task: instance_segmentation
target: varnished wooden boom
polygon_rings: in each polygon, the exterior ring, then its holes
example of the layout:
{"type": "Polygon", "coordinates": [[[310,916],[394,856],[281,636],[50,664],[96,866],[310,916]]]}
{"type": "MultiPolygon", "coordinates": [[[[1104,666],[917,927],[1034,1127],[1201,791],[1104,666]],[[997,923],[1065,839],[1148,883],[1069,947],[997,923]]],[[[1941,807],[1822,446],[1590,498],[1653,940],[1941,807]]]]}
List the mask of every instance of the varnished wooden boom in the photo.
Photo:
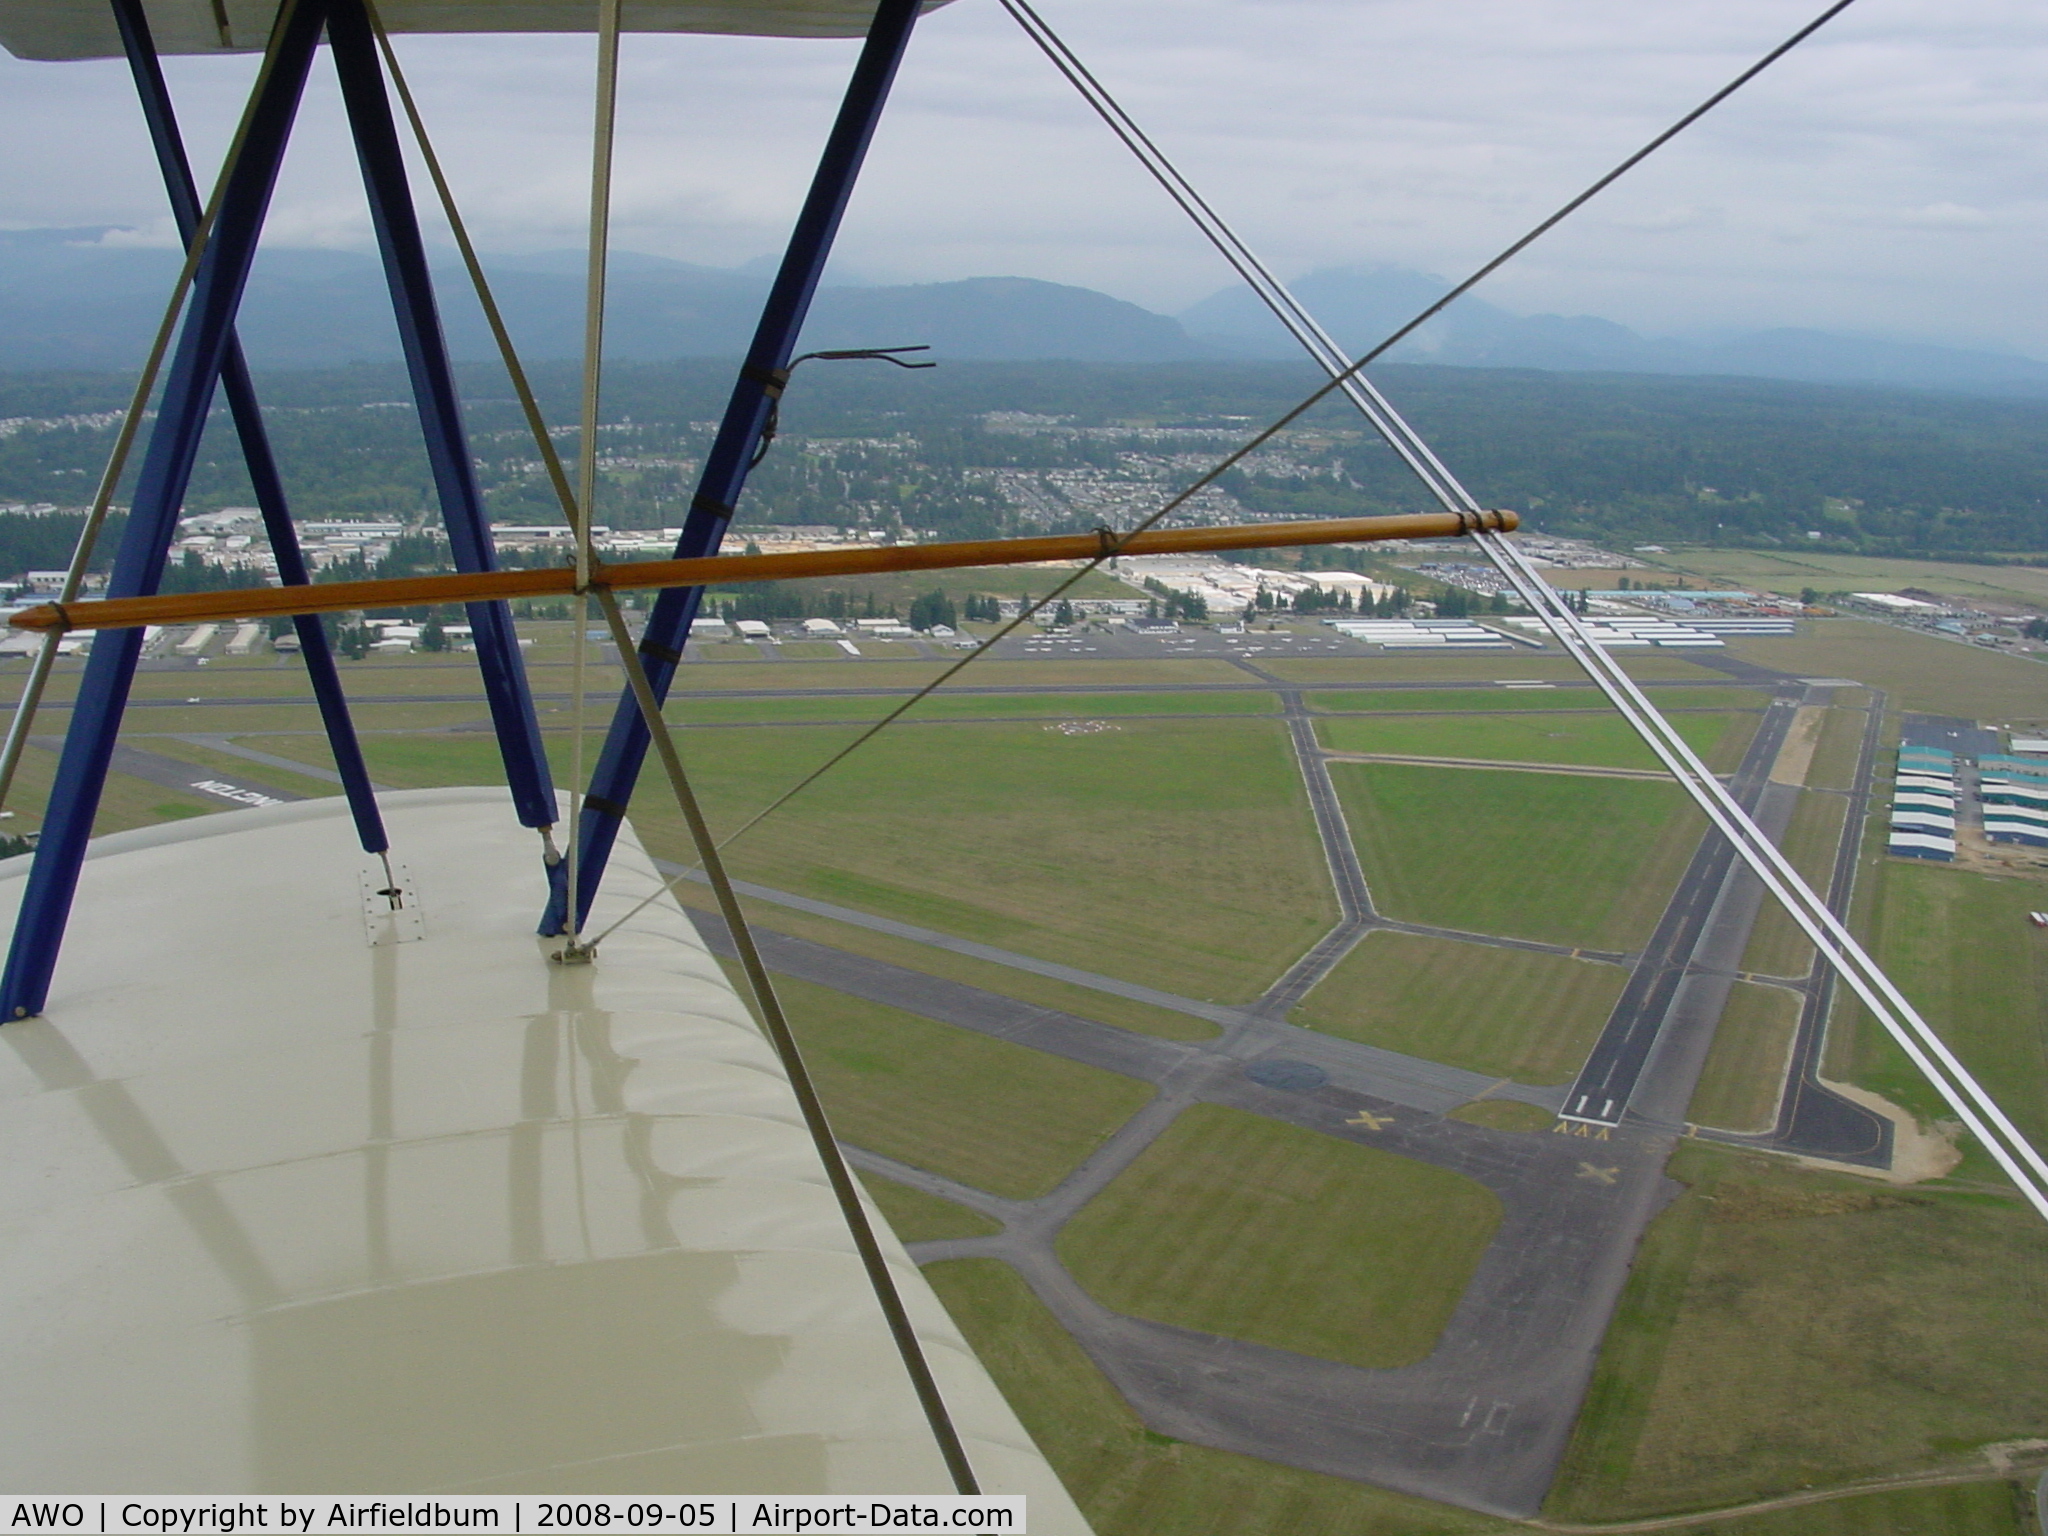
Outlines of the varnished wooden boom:
{"type": "MultiPolygon", "coordinates": [[[[1512,510],[1152,530],[1123,536],[1107,532],[1020,539],[834,549],[808,552],[598,565],[590,573],[590,585],[620,591],[1090,559],[1100,556],[1214,552],[1219,550],[1453,537],[1482,528],[1511,532],[1520,522],[1512,510]]],[[[565,566],[114,599],[37,606],[13,615],[8,622],[19,630],[63,632],[570,595],[576,590],[574,568],[565,566]]]]}

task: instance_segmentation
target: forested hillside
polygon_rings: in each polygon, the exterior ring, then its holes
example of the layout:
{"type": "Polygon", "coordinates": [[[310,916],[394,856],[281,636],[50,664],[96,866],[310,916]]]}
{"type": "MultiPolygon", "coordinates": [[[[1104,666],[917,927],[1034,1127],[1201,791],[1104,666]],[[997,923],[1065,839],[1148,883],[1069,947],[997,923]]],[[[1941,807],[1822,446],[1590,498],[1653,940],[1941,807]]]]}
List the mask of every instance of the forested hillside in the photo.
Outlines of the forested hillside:
{"type": "MultiPolygon", "coordinates": [[[[1625,542],[1784,544],[1890,554],[2048,553],[2048,404],[1755,381],[1388,366],[1374,375],[1483,502],[1522,509],[1544,530],[1625,542]]],[[[783,408],[782,436],[757,475],[742,515],[763,522],[893,525],[963,535],[1127,520],[1299,399],[1316,381],[1305,368],[1244,362],[1152,365],[954,363],[914,375],[867,363],[810,363],[800,371],[783,408]]],[[[382,367],[264,376],[260,385],[300,517],[419,516],[433,501],[402,372],[382,367]]],[[[730,363],[618,364],[607,375],[599,520],[624,528],[678,524],[731,376],[730,363]]],[[[128,383],[114,374],[0,375],[0,502],[83,506],[99,476],[128,383]]],[[[1424,504],[1404,469],[1346,406],[1325,403],[1223,484],[1240,508],[1271,516],[1392,512],[1424,504]]],[[[481,366],[465,369],[472,439],[494,518],[502,522],[552,521],[554,507],[501,375],[481,366]]],[[[188,511],[247,504],[252,498],[224,418],[217,413],[195,477],[188,511]]],[[[0,560],[52,565],[63,541],[52,520],[18,519],[0,560]]],[[[573,373],[564,365],[536,371],[554,421],[573,419],[573,373]]],[[[576,452],[573,430],[555,438],[565,455],[576,452]]]]}

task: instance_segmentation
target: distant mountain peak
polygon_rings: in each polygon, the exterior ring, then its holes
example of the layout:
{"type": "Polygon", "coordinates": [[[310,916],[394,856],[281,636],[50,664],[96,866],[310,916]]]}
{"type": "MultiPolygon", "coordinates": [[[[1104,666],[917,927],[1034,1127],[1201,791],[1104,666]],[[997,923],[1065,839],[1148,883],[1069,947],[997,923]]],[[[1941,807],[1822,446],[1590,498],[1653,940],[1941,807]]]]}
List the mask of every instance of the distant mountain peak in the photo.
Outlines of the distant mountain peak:
{"type": "MultiPolygon", "coordinates": [[[[1646,337],[1617,322],[1587,315],[1518,315],[1466,294],[1387,354],[1388,360],[1471,367],[1691,375],[1726,375],[1997,394],[2048,395],[2048,364],[2014,354],[1787,328],[1732,334],[1708,342],[1646,337]]],[[[1288,287],[1346,351],[1355,357],[1379,343],[1451,286],[1434,275],[1383,263],[1317,269],[1288,287]]],[[[1300,349],[1253,294],[1234,286],[1198,302],[1179,317],[1192,338],[1250,357],[1297,357],[1300,349]]]]}
{"type": "MultiPolygon", "coordinates": [[[[990,275],[910,284],[866,284],[852,276],[821,289],[803,339],[806,349],[929,343],[936,358],[1151,363],[1207,359],[1299,360],[1298,348],[1248,291],[1227,288],[1172,318],[1088,288],[1027,277],[990,275]]],[[[2011,354],[1782,328],[1704,340],[1649,339],[1614,321],[1581,315],[1518,315],[1468,294],[1390,352],[1389,360],[1465,367],[1750,377],[2048,397],[2048,364],[2011,354]]],[[[142,357],[180,260],[177,250],[106,238],[121,226],[0,230],[0,369],[132,368],[142,357]]],[[[319,368],[396,359],[399,349],[378,261],[363,251],[264,248],[258,255],[239,328],[252,361],[265,368],[319,368]]],[[[611,355],[642,361],[742,353],[775,264],[767,260],[724,269],[630,251],[612,252],[611,355]]],[[[1290,286],[1353,356],[1370,347],[1448,289],[1444,278],[1401,266],[1366,262],[1311,271],[1290,286]]],[[[519,347],[533,359],[574,358],[582,352],[582,251],[544,250],[485,258],[519,347]]],[[[444,320],[457,357],[490,358],[494,348],[451,257],[442,290],[444,320]]]]}

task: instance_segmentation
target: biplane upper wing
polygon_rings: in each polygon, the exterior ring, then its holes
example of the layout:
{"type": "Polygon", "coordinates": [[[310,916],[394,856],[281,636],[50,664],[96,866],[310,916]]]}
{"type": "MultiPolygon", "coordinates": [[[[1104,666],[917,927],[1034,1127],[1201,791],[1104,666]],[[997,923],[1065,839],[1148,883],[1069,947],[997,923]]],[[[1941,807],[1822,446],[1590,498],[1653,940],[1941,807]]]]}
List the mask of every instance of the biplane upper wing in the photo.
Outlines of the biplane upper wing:
{"type": "MultiPolygon", "coordinates": [[[[796,37],[855,37],[864,35],[875,8],[869,0],[634,0],[624,8],[624,28],[633,32],[687,32],[796,37]]],[[[573,0],[393,0],[379,9],[392,33],[573,33],[595,31],[598,6],[573,0]]],[[[0,0],[0,44],[18,58],[53,61],[118,56],[123,52],[110,7],[100,0],[0,0]]],[[[160,54],[190,54],[260,51],[277,8],[266,0],[145,0],[144,7],[160,54]]],[[[927,11],[946,1],[927,0],[927,11]]]]}

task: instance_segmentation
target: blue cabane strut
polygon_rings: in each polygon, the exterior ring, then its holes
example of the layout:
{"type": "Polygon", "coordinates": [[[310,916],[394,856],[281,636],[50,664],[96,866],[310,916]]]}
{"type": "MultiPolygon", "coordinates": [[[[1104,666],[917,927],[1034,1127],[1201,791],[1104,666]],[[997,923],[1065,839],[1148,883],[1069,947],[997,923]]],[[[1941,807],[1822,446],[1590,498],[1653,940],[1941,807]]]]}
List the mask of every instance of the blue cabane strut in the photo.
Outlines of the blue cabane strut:
{"type": "MultiPolygon", "coordinates": [[[[142,596],[157,591],[218,380],[232,371],[229,396],[241,424],[257,417],[234,343],[234,322],[296,111],[323,28],[330,29],[353,137],[358,151],[455,564],[465,572],[492,568],[492,547],[385,91],[361,0],[283,0],[239,144],[227,171],[213,230],[198,266],[107,591],[111,597],[142,596]]],[[[88,660],[0,986],[0,1020],[42,1012],[143,641],[141,629],[99,634],[88,660]]],[[[470,605],[478,658],[518,816],[525,825],[545,828],[555,820],[554,794],[508,610],[498,603],[470,605]]],[[[284,509],[266,446],[250,463],[258,482],[269,467],[277,508],[284,509]]],[[[297,552],[287,524],[279,571],[289,581],[284,551],[297,552]]],[[[146,87],[143,97],[162,151],[162,133],[146,87]]]]}
{"type": "MultiPolygon", "coordinates": [[[[782,392],[794,348],[918,14],[920,0],[881,0],[711,449],[675,552],[676,559],[714,555],[732,518],[772,408],[782,392]]],[[[581,814],[578,931],[582,931],[649,745],[648,729],[629,690],[621,696],[581,814]]],[[[666,699],[702,597],[702,588],[664,590],[656,600],[637,649],[657,699],[666,699]]],[[[539,930],[547,936],[565,931],[566,897],[558,881],[539,930]]]]}
{"type": "MultiPolygon", "coordinates": [[[[239,341],[230,333],[220,379],[240,442],[280,580],[285,585],[306,585],[312,580],[298,542],[287,499],[239,341]]],[[[141,0],[111,0],[182,242],[190,247],[203,212],[141,0]]],[[[363,849],[375,855],[388,851],[388,841],[324,625],[318,615],[298,615],[293,622],[309,678],[363,849]]]]}

